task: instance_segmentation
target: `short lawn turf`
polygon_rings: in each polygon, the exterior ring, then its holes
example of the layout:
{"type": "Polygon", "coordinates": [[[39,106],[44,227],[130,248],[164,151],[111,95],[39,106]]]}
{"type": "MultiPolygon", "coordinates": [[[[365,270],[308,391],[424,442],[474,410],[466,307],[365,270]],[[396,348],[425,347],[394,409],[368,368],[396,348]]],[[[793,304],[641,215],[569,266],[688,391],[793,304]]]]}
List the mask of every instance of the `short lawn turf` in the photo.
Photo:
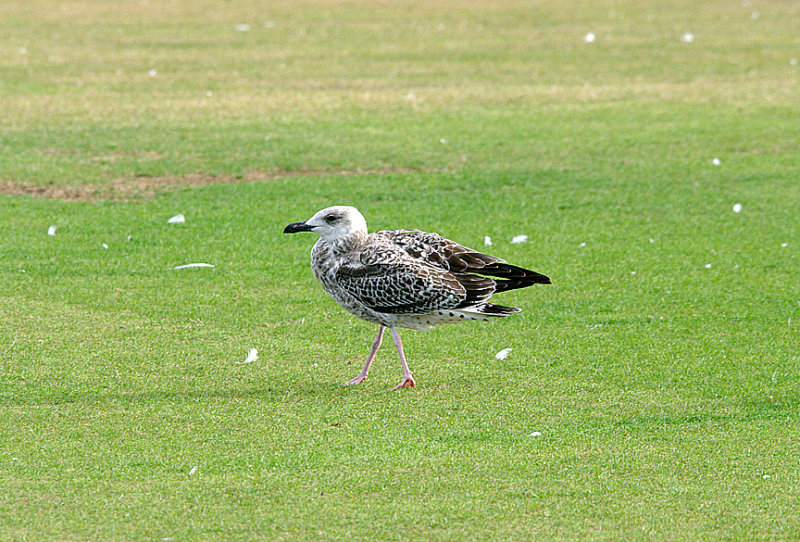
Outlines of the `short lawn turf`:
{"type": "Polygon", "coordinates": [[[799,5],[787,1],[379,2],[115,2],[27,0],[0,6],[0,540],[797,540],[800,536],[800,79],[799,5]],[[511,319],[402,333],[418,389],[389,393],[402,374],[390,341],[383,345],[368,381],[354,388],[340,385],[358,372],[376,329],[340,310],[313,280],[307,262],[314,235],[283,236],[282,227],[333,203],[360,207],[372,229],[410,227],[436,231],[480,250],[490,235],[492,253],[551,276],[554,284],[505,294],[498,301],[524,308],[511,319]],[[258,348],[259,360],[241,365],[250,348],[258,348]],[[215,268],[172,269],[201,261],[215,268]],[[166,223],[177,212],[187,216],[184,224],[166,223]]]}

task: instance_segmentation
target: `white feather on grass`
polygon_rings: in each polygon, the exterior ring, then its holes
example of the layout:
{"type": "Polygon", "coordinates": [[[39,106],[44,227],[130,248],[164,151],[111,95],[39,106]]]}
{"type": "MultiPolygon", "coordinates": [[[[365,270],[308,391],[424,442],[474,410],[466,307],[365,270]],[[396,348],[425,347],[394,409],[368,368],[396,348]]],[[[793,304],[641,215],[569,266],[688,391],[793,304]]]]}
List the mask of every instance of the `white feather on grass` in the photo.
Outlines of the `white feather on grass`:
{"type": "Polygon", "coordinates": [[[512,348],[504,348],[495,354],[495,359],[499,360],[503,360],[507,358],[512,350],[512,348]]]}
{"type": "Polygon", "coordinates": [[[176,270],[178,269],[197,268],[214,268],[215,266],[216,265],[205,263],[191,263],[189,264],[179,265],[172,268],[176,270]]]}
{"type": "Polygon", "coordinates": [[[251,363],[257,360],[258,360],[258,352],[256,348],[251,348],[249,351],[247,358],[243,361],[236,363],[242,364],[246,364],[251,363]]]}

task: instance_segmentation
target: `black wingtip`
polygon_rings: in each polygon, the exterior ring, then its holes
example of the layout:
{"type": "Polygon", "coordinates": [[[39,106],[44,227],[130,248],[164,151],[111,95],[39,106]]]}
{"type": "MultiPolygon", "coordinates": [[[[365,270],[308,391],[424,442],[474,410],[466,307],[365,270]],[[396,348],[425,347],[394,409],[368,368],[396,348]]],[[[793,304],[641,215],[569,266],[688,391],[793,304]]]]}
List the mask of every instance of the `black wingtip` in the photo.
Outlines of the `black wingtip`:
{"type": "Polygon", "coordinates": [[[499,292],[528,287],[537,284],[552,284],[551,279],[547,276],[543,274],[506,263],[495,263],[480,269],[479,273],[493,277],[497,286],[496,291],[499,292]]]}
{"type": "Polygon", "coordinates": [[[536,276],[535,277],[534,283],[537,284],[552,284],[552,283],[551,279],[547,276],[539,273],[532,272],[532,274],[536,276]]]}

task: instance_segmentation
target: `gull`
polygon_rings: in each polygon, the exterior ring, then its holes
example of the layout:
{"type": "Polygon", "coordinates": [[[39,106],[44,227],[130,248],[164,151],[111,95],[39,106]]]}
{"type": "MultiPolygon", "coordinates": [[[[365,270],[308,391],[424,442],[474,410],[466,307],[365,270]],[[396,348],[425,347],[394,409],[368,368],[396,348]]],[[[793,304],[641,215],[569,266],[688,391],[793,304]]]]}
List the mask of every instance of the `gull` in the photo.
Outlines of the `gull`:
{"type": "Polygon", "coordinates": [[[402,364],[403,379],[393,390],[417,386],[405,358],[398,328],[425,330],[440,324],[507,316],[521,309],[488,303],[489,298],[495,293],[551,282],[545,275],[506,263],[499,258],[468,248],[437,234],[413,229],[389,230],[368,233],[365,219],[356,208],[348,206],[333,206],[321,210],[305,221],[291,223],[285,227],[284,233],[313,232],[320,236],[311,250],[311,271],[323,288],[341,307],[362,319],[378,325],[378,332],[361,373],[344,384],[353,385],[363,382],[367,377],[371,363],[381,343],[384,330],[389,328],[402,364]]]}

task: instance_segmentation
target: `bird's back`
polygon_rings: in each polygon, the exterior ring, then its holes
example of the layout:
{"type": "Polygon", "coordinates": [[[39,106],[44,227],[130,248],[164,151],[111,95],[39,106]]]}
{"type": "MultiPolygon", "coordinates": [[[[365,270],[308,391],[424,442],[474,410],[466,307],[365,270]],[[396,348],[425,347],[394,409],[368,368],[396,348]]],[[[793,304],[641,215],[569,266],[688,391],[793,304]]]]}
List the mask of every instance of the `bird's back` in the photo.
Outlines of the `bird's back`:
{"type": "Polygon", "coordinates": [[[535,284],[551,284],[550,278],[543,274],[506,263],[501,259],[464,246],[438,234],[411,229],[401,230],[382,230],[369,235],[385,239],[400,248],[413,258],[454,274],[487,276],[492,277],[496,286],[494,291],[499,292],[526,287],[535,284]]]}

